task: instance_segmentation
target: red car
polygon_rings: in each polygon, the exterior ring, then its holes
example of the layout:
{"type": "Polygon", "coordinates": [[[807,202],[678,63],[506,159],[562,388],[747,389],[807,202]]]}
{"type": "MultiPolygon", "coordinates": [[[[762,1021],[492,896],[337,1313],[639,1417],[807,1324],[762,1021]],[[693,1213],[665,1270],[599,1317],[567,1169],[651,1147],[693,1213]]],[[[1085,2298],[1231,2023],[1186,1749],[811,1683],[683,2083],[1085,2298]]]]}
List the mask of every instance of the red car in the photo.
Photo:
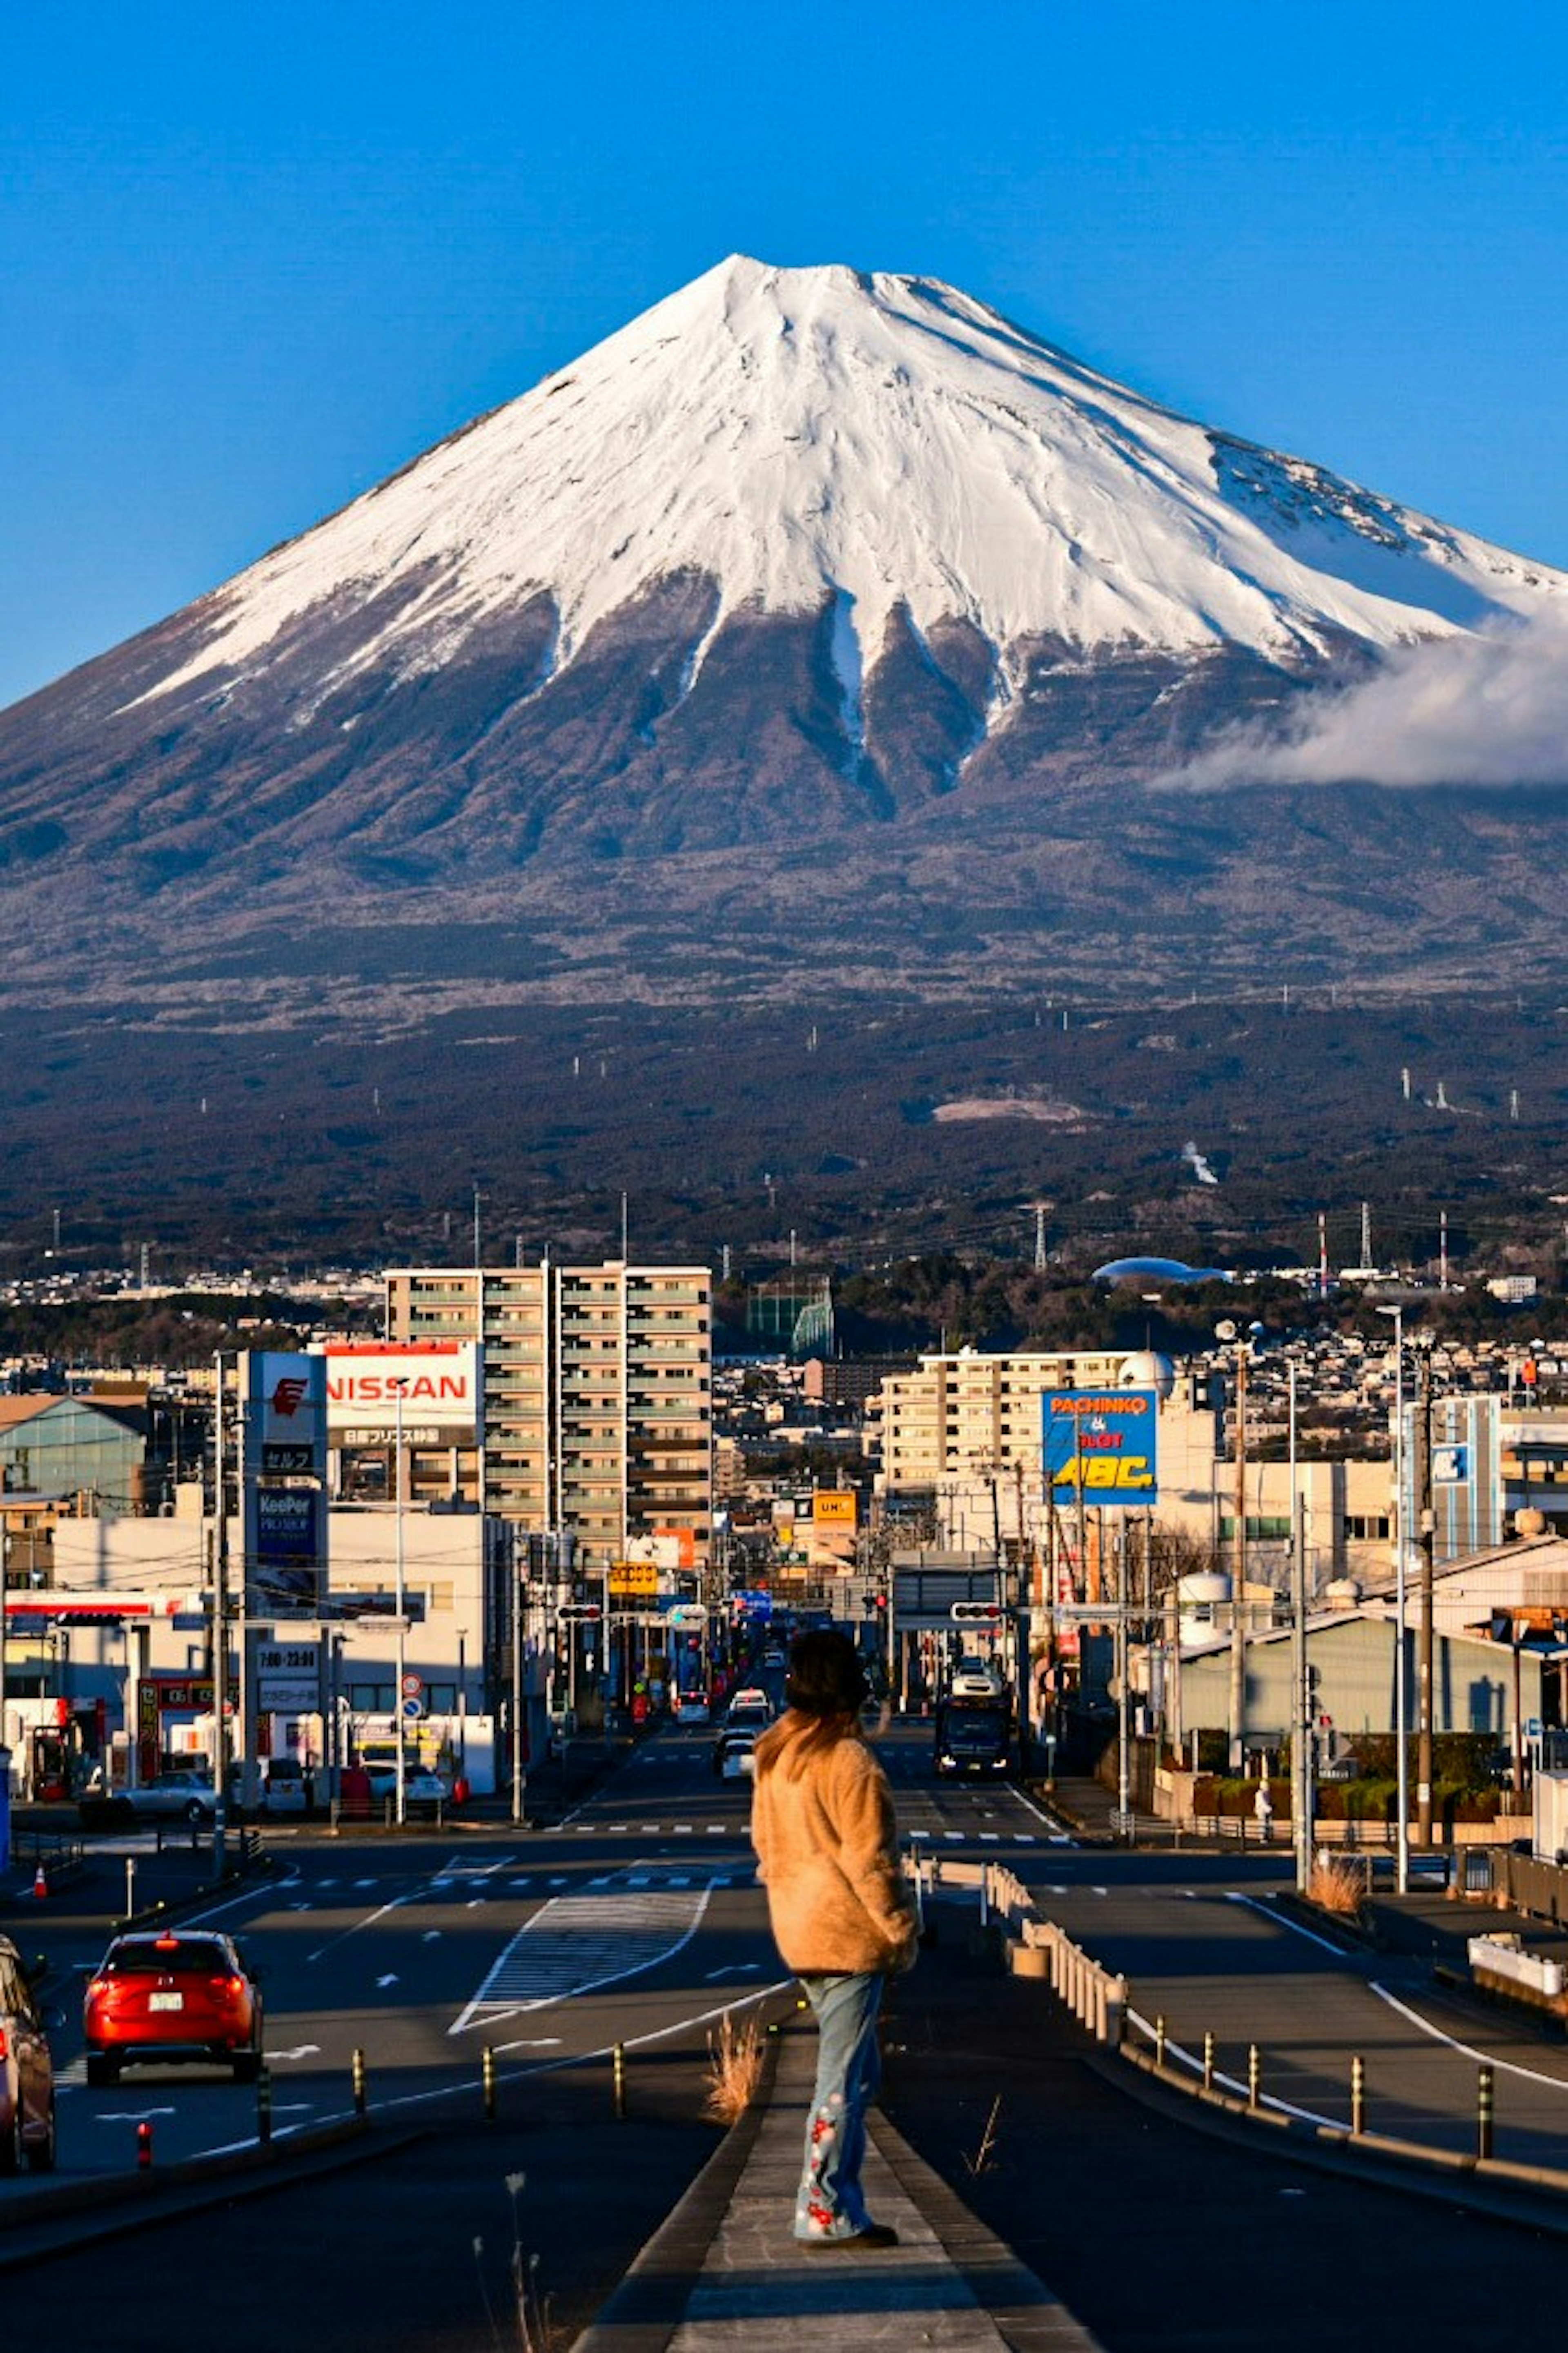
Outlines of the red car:
{"type": "Polygon", "coordinates": [[[143,2060],[163,2063],[208,2062],[231,2066],[235,2081],[255,2081],[260,2068],[263,2046],[262,2002],[233,1942],[222,1933],[173,1929],[159,1934],[131,1934],[115,1938],[87,1987],[84,2022],[89,2084],[113,2084],[124,2064],[143,2060]]]}
{"type": "Polygon", "coordinates": [[[33,2170],[52,2170],[56,2155],[55,2099],[51,2058],[45,2031],[29,1980],[15,1945],[0,1936],[0,2175],[15,2175],[25,2159],[33,2170]]]}

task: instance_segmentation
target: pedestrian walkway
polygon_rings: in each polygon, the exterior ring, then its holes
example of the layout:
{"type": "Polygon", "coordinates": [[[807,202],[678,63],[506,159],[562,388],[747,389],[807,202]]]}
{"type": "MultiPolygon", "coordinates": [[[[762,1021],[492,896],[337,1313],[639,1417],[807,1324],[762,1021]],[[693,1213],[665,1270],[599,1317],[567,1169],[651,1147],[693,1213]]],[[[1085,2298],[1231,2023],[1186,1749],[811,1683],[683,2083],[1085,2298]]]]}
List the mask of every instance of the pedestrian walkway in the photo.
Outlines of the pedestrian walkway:
{"type": "Polygon", "coordinates": [[[800,2353],[803,2331],[838,2353],[917,2345],[962,2353],[1097,2353],[1096,2342],[1043,2283],[984,2227],[881,2116],[874,2116],[863,2182],[873,2215],[898,2231],[899,2245],[883,2252],[802,2247],[790,2230],[818,2045],[810,2030],[790,2027],[780,2037],[771,2092],[760,2107],[734,2129],[671,2218],[642,2252],[620,2289],[576,2343],[577,2353],[800,2353]]]}

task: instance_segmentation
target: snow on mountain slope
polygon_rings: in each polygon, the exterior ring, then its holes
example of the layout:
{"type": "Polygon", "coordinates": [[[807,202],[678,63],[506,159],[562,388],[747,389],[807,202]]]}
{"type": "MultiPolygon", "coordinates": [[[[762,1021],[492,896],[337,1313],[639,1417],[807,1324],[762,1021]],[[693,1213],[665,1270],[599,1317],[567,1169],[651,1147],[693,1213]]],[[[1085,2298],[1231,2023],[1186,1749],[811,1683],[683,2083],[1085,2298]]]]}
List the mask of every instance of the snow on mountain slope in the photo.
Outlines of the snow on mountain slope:
{"type": "Polygon", "coordinates": [[[376,667],[412,674],[440,667],[469,637],[544,591],[559,610],[554,668],[567,667],[596,623],[672,574],[704,574],[718,586],[711,626],[686,665],[688,690],[714,634],[736,612],[810,613],[837,600],[834,654],[850,714],[901,605],[919,633],[953,619],[972,625],[1010,669],[1010,649],[1044,636],[1091,653],[1145,646],[1189,655],[1228,642],[1276,659],[1311,660],[1348,637],[1384,649],[1563,604],[1568,579],[1296,461],[1206,430],[1081,365],[939,282],[832,267],[781,270],[736,256],[675,293],[521,398],[482,419],[202,601],[203,642],[138,701],[215,672],[255,672],[314,607],[383,601],[382,613],[321,682],[323,690],[376,667]]]}

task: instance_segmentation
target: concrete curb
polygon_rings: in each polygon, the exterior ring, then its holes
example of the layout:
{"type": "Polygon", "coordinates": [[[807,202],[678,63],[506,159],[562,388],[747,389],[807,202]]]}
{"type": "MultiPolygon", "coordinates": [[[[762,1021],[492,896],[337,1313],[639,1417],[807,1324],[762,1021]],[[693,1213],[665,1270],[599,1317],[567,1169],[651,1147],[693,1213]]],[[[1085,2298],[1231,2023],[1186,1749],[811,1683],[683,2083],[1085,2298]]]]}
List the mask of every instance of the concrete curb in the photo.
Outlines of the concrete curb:
{"type": "Polygon", "coordinates": [[[1088,2063],[1102,2078],[1173,2116],[1180,2116],[1232,2141],[1249,2142],[1259,2129],[1279,2136],[1282,2155],[1344,2179],[1365,2179],[1568,2238],[1568,2172],[1425,2146],[1375,2133],[1352,2134],[1348,2126],[1317,2125],[1266,2106],[1253,2107],[1234,2094],[1205,2090],[1202,2083],[1156,2066],[1152,2054],[1124,2045],[1111,2054],[1088,2053],[1088,2063]]]}
{"type": "Polygon", "coordinates": [[[664,2353],[684,2319],[692,2292],[759,2135],[770,2103],[778,2067],[779,2032],[770,2029],[765,2045],[765,2074],[757,2098],[725,2137],[664,2222],[642,2248],[621,2284],[574,2342],[570,2353],[664,2353]]]}
{"type": "Polygon", "coordinates": [[[1012,2353],[1102,2353],[1101,2347],[1047,2285],[968,2208],[948,2182],[920,2158],[880,2109],[871,2122],[871,2138],[904,2191],[930,2227],[980,2310],[992,2319],[1012,2353]]]}

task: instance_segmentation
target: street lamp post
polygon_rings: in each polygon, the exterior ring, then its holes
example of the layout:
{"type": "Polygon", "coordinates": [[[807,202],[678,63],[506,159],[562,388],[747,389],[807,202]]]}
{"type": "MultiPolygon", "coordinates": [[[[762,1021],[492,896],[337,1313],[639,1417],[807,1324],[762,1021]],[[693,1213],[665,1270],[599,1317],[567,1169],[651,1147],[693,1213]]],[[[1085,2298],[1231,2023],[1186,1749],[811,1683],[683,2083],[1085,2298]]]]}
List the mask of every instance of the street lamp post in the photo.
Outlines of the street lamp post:
{"type": "Polygon", "coordinates": [[[1394,1702],[1396,1752],[1396,1887],[1400,1895],[1409,1893],[1409,1810],[1406,1671],[1407,1601],[1406,1514],[1404,1497],[1405,1455],[1404,1406],[1403,1304],[1377,1309],[1378,1313],[1393,1319],[1395,1333],[1396,1378],[1394,1448],[1395,1545],[1396,1584],[1394,1702]]]}

